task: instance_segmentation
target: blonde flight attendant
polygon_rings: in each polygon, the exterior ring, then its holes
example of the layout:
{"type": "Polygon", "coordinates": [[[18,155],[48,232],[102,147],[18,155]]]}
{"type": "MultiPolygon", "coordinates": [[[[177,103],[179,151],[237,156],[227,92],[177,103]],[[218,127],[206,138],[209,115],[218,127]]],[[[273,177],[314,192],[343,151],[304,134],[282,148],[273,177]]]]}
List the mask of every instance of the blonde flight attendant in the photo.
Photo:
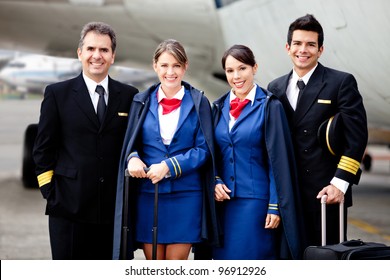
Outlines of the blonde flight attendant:
{"type": "Polygon", "coordinates": [[[146,259],[152,259],[152,238],[154,199],[154,184],[158,183],[158,222],[157,259],[183,260],[188,258],[192,245],[207,240],[211,240],[210,233],[215,232],[211,229],[206,229],[206,224],[216,224],[207,221],[209,215],[203,215],[213,210],[213,147],[210,103],[202,92],[182,80],[188,67],[188,60],[183,46],[176,40],[165,40],[156,49],[153,60],[153,67],[158,76],[160,83],[153,86],[136,96],[133,103],[123,150],[121,166],[119,177],[114,244],[114,259],[119,257],[120,240],[122,219],[123,171],[127,168],[131,177],[130,187],[135,198],[129,207],[132,218],[131,223],[130,239],[134,241],[128,250],[138,249],[136,243],[143,249],[146,259]],[[149,171],[145,172],[144,167],[150,167],[149,171]]]}

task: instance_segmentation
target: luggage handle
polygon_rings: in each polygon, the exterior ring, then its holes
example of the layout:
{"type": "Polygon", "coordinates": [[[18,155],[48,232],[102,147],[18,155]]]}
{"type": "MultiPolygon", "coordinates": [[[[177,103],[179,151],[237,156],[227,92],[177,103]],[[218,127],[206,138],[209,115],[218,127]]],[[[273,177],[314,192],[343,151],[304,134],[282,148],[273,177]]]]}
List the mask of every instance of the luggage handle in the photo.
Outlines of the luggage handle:
{"type": "MultiPolygon", "coordinates": [[[[322,240],[321,242],[322,246],[326,246],[326,205],[327,195],[323,195],[321,198],[321,225],[322,235],[321,233],[322,240]]],[[[339,203],[339,240],[341,244],[344,240],[344,202],[339,203]]]]}
{"type": "MultiPolygon", "coordinates": [[[[129,172],[127,168],[125,170],[125,177],[131,177],[129,172]]],[[[144,172],[146,172],[147,173],[150,169],[151,168],[145,167],[143,168],[144,172]]]]}

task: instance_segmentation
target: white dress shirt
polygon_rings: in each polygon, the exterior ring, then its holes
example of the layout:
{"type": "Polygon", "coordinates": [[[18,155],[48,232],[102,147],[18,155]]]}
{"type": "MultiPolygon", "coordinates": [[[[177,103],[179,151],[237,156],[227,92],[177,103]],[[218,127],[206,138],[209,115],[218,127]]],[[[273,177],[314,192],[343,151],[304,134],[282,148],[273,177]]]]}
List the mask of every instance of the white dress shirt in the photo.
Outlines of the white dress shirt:
{"type": "Polygon", "coordinates": [[[286,94],[292,108],[295,110],[296,108],[299,93],[299,89],[297,85],[297,80],[302,80],[306,86],[312,74],[316,68],[318,66],[316,66],[308,72],[305,76],[301,77],[300,78],[294,69],[293,72],[290,78],[286,92],[286,94]]]}
{"type": "MultiPolygon", "coordinates": [[[[180,113],[181,106],[169,113],[164,115],[162,113],[163,110],[161,105],[159,104],[158,108],[159,122],[160,132],[162,140],[165,145],[169,145],[172,140],[178,124],[180,113]]],[[[172,97],[174,98],[182,100],[185,93],[183,85],[180,90],[172,97]]],[[[167,98],[160,85],[158,92],[158,102],[160,102],[163,98],[167,98]]]]}
{"type": "MultiPolygon", "coordinates": [[[[250,91],[245,98],[251,101],[251,106],[253,105],[255,96],[256,94],[257,85],[255,83],[253,87],[250,91]]],[[[229,113],[230,118],[229,123],[229,132],[230,132],[236,121],[236,119],[229,113]]],[[[230,92],[229,99],[229,103],[237,97],[234,93],[232,89],[230,92]]]]}
{"type": "Polygon", "coordinates": [[[108,86],[108,76],[107,76],[99,83],[97,83],[88,77],[83,73],[83,77],[85,82],[88,89],[89,94],[93,105],[96,113],[97,111],[97,106],[99,98],[99,94],[95,92],[97,84],[98,85],[104,86],[103,87],[105,91],[104,98],[106,104],[108,104],[108,93],[109,95],[108,86]]]}

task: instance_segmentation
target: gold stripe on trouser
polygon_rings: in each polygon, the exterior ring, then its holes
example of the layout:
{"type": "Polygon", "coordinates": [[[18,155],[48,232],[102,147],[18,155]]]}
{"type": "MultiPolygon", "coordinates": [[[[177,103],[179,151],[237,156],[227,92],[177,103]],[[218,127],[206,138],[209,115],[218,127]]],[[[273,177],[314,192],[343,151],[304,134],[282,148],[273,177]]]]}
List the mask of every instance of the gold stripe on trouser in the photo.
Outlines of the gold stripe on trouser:
{"type": "Polygon", "coordinates": [[[37,176],[39,187],[40,187],[51,182],[52,177],[54,173],[53,169],[48,171],[43,173],[38,176],[37,176]]]}

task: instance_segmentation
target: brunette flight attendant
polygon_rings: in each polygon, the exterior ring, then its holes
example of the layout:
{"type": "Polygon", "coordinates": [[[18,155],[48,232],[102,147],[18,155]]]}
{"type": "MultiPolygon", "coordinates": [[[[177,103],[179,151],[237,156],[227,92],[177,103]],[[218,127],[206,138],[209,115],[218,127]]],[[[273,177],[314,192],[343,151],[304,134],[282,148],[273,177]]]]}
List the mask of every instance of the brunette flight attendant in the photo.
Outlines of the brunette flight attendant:
{"type": "MultiPolygon", "coordinates": [[[[188,258],[192,245],[211,238],[209,233],[216,231],[206,228],[206,224],[217,224],[208,220],[209,214],[215,211],[213,205],[214,180],[213,169],[213,130],[210,103],[203,93],[182,80],[188,67],[188,60],[183,46],[175,40],[165,40],[156,49],[153,61],[153,67],[158,76],[160,83],[137,95],[133,101],[122,157],[121,168],[119,176],[114,244],[114,258],[118,258],[119,254],[122,218],[123,172],[127,168],[131,177],[130,188],[136,191],[135,203],[130,203],[131,228],[130,235],[134,234],[136,243],[141,245],[147,260],[152,258],[152,239],[154,196],[154,184],[159,183],[157,259],[169,259],[182,260],[188,258]],[[149,171],[145,172],[144,167],[150,167],[149,171]]],[[[131,245],[129,250],[136,249],[135,243],[131,245]]]]}
{"type": "Polygon", "coordinates": [[[286,117],[282,105],[271,93],[260,87],[254,81],[254,76],[258,69],[253,53],[248,47],[241,45],[234,45],[223,54],[222,62],[231,90],[214,102],[216,154],[217,176],[215,190],[215,198],[221,206],[221,218],[223,230],[223,246],[215,248],[213,252],[214,259],[296,259],[300,258],[302,251],[299,241],[300,235],[300,227],[296,209],[298,193],[296,189],[293,150],[286,117]]]}

